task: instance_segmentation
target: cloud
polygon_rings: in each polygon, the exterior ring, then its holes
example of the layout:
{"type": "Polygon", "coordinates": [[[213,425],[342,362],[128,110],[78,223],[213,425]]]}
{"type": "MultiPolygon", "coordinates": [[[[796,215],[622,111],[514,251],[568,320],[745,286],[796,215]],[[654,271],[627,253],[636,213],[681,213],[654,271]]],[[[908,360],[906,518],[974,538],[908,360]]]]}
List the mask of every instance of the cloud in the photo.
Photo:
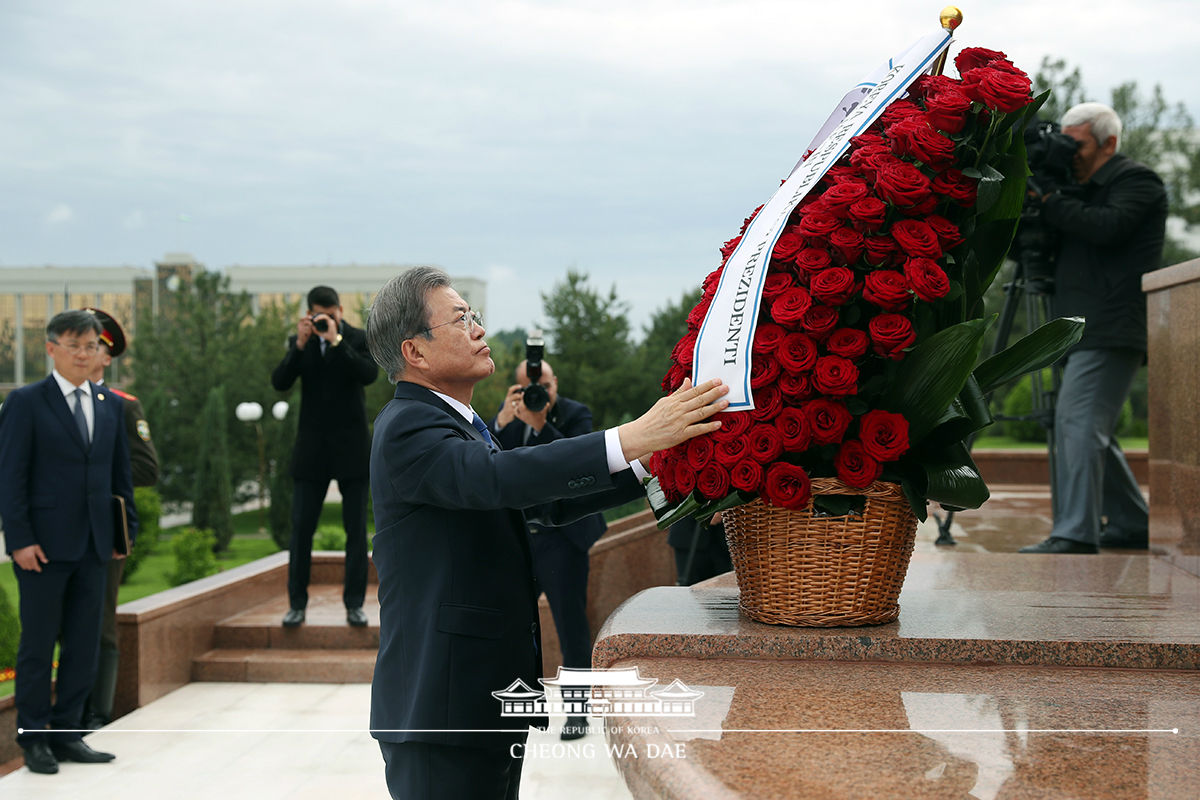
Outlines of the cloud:
{"type": "Polygon", "coordinates": [[[64,203],[60,203],[53,208],[45,218],[46,225],[55,225],[66,222],[72,219],[74,215],[70,206],[64,203]]]}
{"type": "Polygon", "coordinates": [[[123,217],[121,225],[127,230],[137,230],[145,227],[146,223],[145,214],[139,209],[135,209],[123,217]]]}
{"type": "Polygon", "coordinates": [[[490,284],[495,285],[513,282],[517,279],[517,273],[513,268],[505,265],[493,264],[486,267],[487,280],[490,284]]]}

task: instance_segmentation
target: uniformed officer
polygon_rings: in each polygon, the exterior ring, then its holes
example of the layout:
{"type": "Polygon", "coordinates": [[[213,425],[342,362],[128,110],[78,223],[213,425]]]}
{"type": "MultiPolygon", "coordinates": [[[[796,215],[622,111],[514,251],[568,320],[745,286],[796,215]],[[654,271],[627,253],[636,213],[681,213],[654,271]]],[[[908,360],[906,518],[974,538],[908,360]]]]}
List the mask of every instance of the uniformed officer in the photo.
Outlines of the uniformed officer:
{"type": "MultiPolygon", "coordinates": [[[[116,687],[119,656],[117,636],[116,607],[125,559],[114,559],[109,562],[98,668],[94,685],[84,710],[83,727],[94,730],[107,725],[111,720],[116,687]]],[[[133,484],[137,487],[154,486],[158,481],[159,469],[156,451],[140,399],[113,387],[112,392],[123,398],[133,484]]],[[[105,369],[126,350],[127,340],[122,328],[112,316],[100,309],[84,308],[97,317],[104,329],[100,339],[100,347],[89,379],[98,384],[104,384],[105,369]]]]}

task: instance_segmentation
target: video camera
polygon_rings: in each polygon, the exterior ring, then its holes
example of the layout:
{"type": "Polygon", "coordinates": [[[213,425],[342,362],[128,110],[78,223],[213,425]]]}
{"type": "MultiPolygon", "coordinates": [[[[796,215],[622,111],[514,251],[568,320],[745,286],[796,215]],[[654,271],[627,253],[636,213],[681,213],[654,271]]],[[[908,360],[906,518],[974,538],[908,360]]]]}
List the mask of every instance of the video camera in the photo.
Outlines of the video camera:
{"type": "Polygon", "coordinates": [[[1010,255],[1023,266],[1028,291],[1041,294],[1053,294],[1059,239],[1058,232],[1048,227],[1041,217],[1043,196],[1055,190],[1072,189],[1075,185],[1072,174],[1072,162],[1079,145],[1075,139],[1062,133],[1057,123],[1035,119],[1025,128],[1024,135],[1029,167],[1032,173],[1027,179],[1027,191],[1010,255]]]}
{"type": "Polygon", "coordinates": [[[542,361],[544,354],[544,340],[542,330],[534,329],[527,334],[526,349],[526,374],[531,383],[523,389],[523,402],[530,411],[539,412],[546,407],[550,399],[548,390],[539,383],[542,375],[542,361]]]}

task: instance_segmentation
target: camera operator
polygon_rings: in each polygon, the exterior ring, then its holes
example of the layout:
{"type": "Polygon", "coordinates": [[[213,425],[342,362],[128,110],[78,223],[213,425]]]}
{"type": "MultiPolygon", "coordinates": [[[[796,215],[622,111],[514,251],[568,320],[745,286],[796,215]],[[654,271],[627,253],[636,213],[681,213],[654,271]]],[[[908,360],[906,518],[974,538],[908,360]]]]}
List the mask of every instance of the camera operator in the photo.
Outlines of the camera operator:
{"type": "Polygon", "coordinates": [[[296,627],[305,621],[313,539],[331,478],[337,481],[343,500],[343,522],[346,538],[343,598],[349,624],[358,628],[368,624],[363,608],[368,574],[366,525],[370,446],[365,407],[364,387],[376,380],[379,371],[367,348],[365,332],[346,324],[336,290],[326,286],[316,286],[307,294],[308,312],[299,319],[295,334],[289,338],[287,353],[272,375],[272,386],[280,392],[289,389],[298,377],[302,378],[300,414],[292,464],[294,487],[288,583],[290,607],[282,622],[285,627],[296,627]]]}
{"type": "MultiPolygon", "coordinates": [[[[591,640],[586,611],[590,547],[608,530],[602,514],[593,514],[558,528],[530,523],[535,576],[549,603],[559,640],[564,667],[588,669],[591,665],[591,640]]],[[[504,450],[544,444],[561,439],[578,437],[592,432],[593,414],[585,404],[558,395],[557,379],[549,364],[541,359],[543,347],[540,331],[532,331],[528,340],[526,358],[516,368],[516,384],[511,386],[498,412],[488,426],[504,450]]],[[[587,731],[586,717],[569,717],[561,732],[562,740],[583,738],[587,731]]]]}
{"type": "Polygon", "coordinates": [[[1050,538],[1020,551],[1028,553],[1097,553],[1098,546],[1146,549],[1148,545],[1148,509],[1114,434],[1119,413],[1147,351],[1146,299],[1141,289],[1141,275],[1160,266],[1168,207],[1163,181],[1149,168],[1118,153],[1122,121],[1112,109],[1099,103],[1083,103],[1068,110],[1062,120],[1062,132],[1079,143],[1071,165],[1076,186],[1043,186],[1042,220],[1058,232],[1059,244],[1053,300],[1053,316],[1085,316],[1086,324],[1081,341],[1068,352],[1055,414],[1056,476],[1055,520],[1050,538]],[[1107,527],[1101,536],[1101,515],[1107,517],[1107,527]]]}

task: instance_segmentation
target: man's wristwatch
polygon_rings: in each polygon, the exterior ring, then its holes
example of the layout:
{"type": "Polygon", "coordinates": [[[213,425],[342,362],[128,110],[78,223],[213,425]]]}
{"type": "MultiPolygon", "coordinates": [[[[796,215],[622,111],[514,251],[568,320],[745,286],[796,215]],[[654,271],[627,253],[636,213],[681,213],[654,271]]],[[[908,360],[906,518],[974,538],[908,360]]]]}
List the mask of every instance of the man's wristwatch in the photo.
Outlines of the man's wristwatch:
{"type": "Polygon", "coordinates": [[[340,345],[343,339],[343,335],[339,333],[336,339],[332,344],[332,346],[336,346],[340,345]]]}

